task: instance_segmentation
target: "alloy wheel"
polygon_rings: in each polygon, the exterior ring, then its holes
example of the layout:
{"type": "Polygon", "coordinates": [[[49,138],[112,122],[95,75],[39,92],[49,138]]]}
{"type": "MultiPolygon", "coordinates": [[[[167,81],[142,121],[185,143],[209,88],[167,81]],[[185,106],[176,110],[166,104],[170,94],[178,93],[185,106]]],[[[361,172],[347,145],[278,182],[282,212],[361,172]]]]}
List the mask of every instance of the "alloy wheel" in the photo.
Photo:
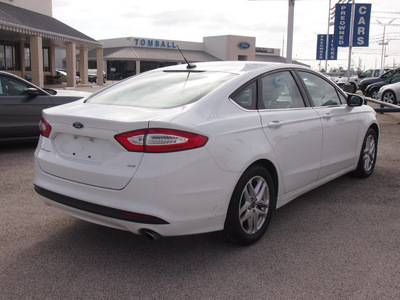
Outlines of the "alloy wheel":
{"type": "Polygon", "coordinates": [[[244,189],[241,198],[239,208],[239,213],[240,223],[243,230],[248,234],[253,234],[259,231],[267,218],[270,202],[269,190],[268,185],[264,178],[260,176],[255,176],[249,180],[244,189]]]}
{"type": "Polygon", "coordinates": [[[365,172],[370,172],[373,167],[375,162],[376,150],[376,143],[375,138],[371,135],[369,135],[366,140],[363,156],[363,163],[365,172]]]}
{"type": "Polygon", "coordinates": [[[388,91],[384,93],[382,98],[384,102],[390,103],[391,104],[395,104],[397,103],[395,94],[391,91],[388,91]]]}

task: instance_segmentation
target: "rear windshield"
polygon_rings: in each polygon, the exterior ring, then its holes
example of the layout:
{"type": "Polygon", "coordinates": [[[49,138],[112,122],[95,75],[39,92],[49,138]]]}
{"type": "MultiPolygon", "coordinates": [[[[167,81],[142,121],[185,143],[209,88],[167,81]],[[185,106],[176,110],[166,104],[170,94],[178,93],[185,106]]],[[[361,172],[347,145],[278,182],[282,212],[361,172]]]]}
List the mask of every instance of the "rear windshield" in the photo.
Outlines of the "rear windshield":
{"type": "Polygon", "coordinates": [[[101,104],[141,107],[154,108],[171,108],[191,103],[196,101],[214,89],[235,76],[234,74],[221,72],[183,71],[157,71],[143,74],[122,82],[109,88],[87,100],[87,102],[101,104]]]}

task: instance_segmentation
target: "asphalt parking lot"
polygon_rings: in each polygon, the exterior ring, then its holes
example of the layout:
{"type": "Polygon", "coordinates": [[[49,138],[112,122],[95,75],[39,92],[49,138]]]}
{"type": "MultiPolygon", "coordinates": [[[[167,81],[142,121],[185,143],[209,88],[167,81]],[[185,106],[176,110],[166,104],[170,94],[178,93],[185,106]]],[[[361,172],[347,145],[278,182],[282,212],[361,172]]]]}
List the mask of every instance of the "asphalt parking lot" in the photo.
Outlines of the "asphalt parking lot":
{"type": "Polygon", "coordinates": [[[361,180],[346,175],[302,196],[276,211],[266,235],[254,246],[242,247],[225,242],[218,233],[162,239],[152,242],[133,234],[88,223],[61,213],[44,205],[33,189],[33,154],[36,143],[0,145],[0,299],[237,299],[400,299],[400,119],[387,114],[379,116],[381,131],[377,166],[371,178],[361,180]]]}

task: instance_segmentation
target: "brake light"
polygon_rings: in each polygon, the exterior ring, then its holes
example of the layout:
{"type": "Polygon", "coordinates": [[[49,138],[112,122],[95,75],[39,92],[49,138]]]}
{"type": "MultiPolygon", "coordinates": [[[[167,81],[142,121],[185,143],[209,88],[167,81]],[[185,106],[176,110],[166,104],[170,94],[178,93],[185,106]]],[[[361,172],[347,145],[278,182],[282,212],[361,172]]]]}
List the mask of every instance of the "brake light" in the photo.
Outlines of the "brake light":
{"type": "Polygon", "coordinates": [[[48,138],[52,129],[51,125],[42,117],[39,123],[39,127],[40,133],[41,135],[48,138]]]}
{"type": "Polygon", "coordinates": [[[129,151],[138,152],[150,152],[154,153],[171,152],[186,150],[202,147],[208,142],[208,138],[204,136],[184,131],[167,129],[154,128],[156,129],[146,129],[123,133],[115,136],[116,140],[125,148],[129,151]]]}

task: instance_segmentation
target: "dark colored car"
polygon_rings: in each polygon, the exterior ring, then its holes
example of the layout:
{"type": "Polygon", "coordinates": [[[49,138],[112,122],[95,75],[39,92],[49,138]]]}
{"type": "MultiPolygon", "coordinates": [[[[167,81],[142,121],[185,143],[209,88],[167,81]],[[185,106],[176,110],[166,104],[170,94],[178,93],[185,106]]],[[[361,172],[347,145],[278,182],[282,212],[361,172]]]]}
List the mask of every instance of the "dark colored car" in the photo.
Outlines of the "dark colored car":
{"type": "Polygon", "coordinates": [[[400,75],[396,75],[392,77],[383,81],[376,82],[371,84],[366,87],[365,92],[365,96],[370,97],[374,99],[378,99],[378,93],[381,87],[386,85],[395,83],[400,82],[400,75]]]}
{"type": "Polygon", "coordinates": [[[368,85],[372,84],[373,83],[384,81],[389,79],[396,75],[400,74],[400,68],[398,68],[386,72],[379,77],[375,78],[370,78],[362,80],[359,85],[359,88],[365,96],[365,91],[368,85]]]}
{"type": "Polygon", "coordinates": [[[90,93],[75,91],[66,91],[62,90],[58,91],[49,89],[42,89],[27,81],[15,75],[6,72],[0,71],[0,143],[38,138],[40,133],[38,124],[41,118],[43,109],[77,100],[89,96],[90,93]]]}
{"type": "MultiPolygon", "coordinates": [[[[96,83],[97,81],[97,69],[89,69],[88,72],[88,81],[92,83],[96,83]]],[[[106,74],[103,70],[103,82],[106,83],[106,74]]]]}

